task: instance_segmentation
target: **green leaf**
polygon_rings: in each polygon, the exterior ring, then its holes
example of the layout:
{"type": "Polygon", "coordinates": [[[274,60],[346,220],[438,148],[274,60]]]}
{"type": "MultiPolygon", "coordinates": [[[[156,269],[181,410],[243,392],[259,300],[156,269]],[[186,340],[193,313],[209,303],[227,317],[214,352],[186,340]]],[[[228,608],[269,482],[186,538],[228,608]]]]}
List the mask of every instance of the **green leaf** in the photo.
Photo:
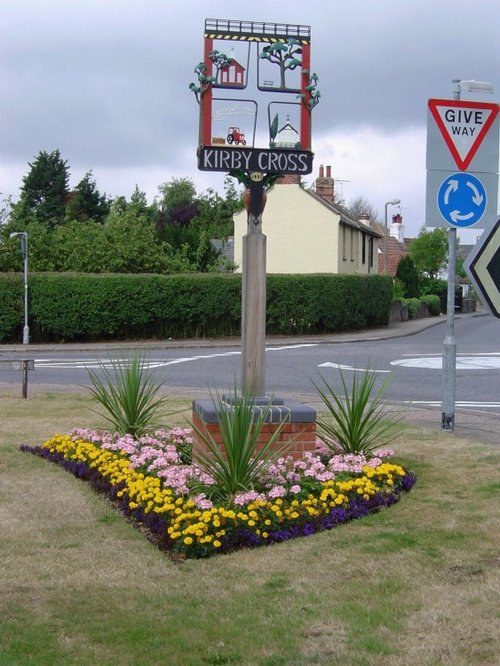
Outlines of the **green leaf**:
{"type": "Polygon", "coordinates": [[[117,432],[123,435],[128,433],[137,438],[158,425],[156,421],[162,409],[169,400],[159,395],[163,383],[155,383],[151,372],[147,371],[145,359],[134,355],[130,360],[112,360],[112,373],[103,363],[99,363],[100,374],[91,369],[87,369],[92,385],[89,390],[93,398],[104,408],[105,412],[102,416],[111,423],[117,432]]]}
{"type": "Polygon", "coordinates": [[[390,419],[382,404],[383,394],[390,380],[389,378],[375,391],[376,372],[368,367],[364,372],[357,369],[354,372],[350,391],[344,374],[339,367],[339,376],[343,390],[338,394],[330,383],[322,376],[322,384],[313,383],[326,409],[326,413],[317,417],[318,435],[327,446],[337,453],[340,448],[344,453],[355,454],[362,453],[369,454],[373,449],[388,445],[400,432],[399,420],[390,419]]]}
{"type": "Polygon", "coordinates": [[[228,402],[217,393],[210,393],[215,408],[222,444],[217,443],[211,433],[199,428],[192,422],[192,427],[207,449],[207,453],[197,452],[196,457],[197,464],[216,481],[216,491],[222,499],[230,500],[235,494],[257,487],[262,473],[288,448],[289,442],[276,450],[271,448],[286,424],[286,419],[280,422],[273,433],[262,443],[261,432],[270,412],[270,404],[256,407],[253,398],[245,392],[238,396],[235,387],[232,399],[228,402]]]}

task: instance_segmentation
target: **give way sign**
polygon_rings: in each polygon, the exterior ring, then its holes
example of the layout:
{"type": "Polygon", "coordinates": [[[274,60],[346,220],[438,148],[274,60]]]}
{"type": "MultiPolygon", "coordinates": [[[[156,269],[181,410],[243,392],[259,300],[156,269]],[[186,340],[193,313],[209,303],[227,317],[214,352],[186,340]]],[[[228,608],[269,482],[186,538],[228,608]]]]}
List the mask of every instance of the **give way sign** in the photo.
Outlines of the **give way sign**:
{"type": "MultiPolygon", "coordinates": [[[[500,106],[496,103],[486,103],[473,101],[430,99],[428,103],[429,110],[458,169],[462,171],[468,170],[480,147],[484,142],[498,115],[500,106]]],[[[498,145],[493,145],[492,150],[491,168],[486,171],[498,172],[498,145]]],[[[442,165],[428,164],[428,168],[442,168],[442,165]]],[[[494,143],[493,132],[491,135],[494,143]]]]}

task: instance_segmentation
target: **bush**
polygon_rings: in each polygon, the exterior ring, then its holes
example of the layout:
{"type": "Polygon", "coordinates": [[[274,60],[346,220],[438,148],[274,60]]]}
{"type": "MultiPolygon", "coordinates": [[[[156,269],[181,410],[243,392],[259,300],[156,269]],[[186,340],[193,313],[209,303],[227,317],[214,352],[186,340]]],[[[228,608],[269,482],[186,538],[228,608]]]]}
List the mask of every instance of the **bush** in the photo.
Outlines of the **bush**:
{"type": "Polygon", "coordinates": [[[402,299],[404,303],[408,306],[409,318],[410,319],[415,319],[419,309],[420,305],[420,299],[416,298],[409,298],[407,299],[402,299]]]}
{"type": "Polygon", "coordinates": [[[399,262],[396,271],[396,278],[400,280],[404,286],[404,292],[403,296],[406,298],[414,298],[420,296],[419,275],[413,260],[409,255],[404,255],[399,262]]]}
{"type": "Polygon", "coordinates": [[[426,277],[422,279],[421,286],[421,295],[427,295],[431,294],[439,296],[442,292],[447,293],[447,280],[435,278],[426,277]]]}
{"type": "Polygon", "coordinates": [[[0,280],[0,342],[5,341],[12,341],[20,339],[24,320],[24,284],[22,275],[10,274],[4,274],[0,280]]]}
{"type": "Polygon", "coordinates": [[[405,286],[403,282],[398,278],[394,278],[393,285],[393,301],[399,301],[405,298],[405,286]]]}
{"type": "MultiPolygon", "coordinates": [[[[47,273],[32,273],[29,278],[29,300],[30,337],[32,342],[94,341],[104,340],[184,338],[238,336],[241,330],[241,276],[228,274],[142,275],[47,273]]],[[[269,275],[267,279],[267,334],[309,334],[360,329],[388,325],[393,289],[391,277],[382,275],[269,275]]],[[[23,284],[21,275],[3,274],[0,278],[0,296],[2,300],[2,311],[0,315],[0,342],[16,341],[22,329],[23,317],[23,284]]]]}
{"type": "Polygon", "coordinates": [[[424,303],[428,306],[430,314],[434,316],[438,316],[441,312],[441,301],[439,295],[428,294],[430,295],[425,295],[420,298],[420,301],[424,303]]]}
{"type": "Polygon", "coordinates": [[[319,274],[315,275],[269,275],[267,282],[267,334],[315,334],[327,332],[353,330],[388,325],[392,298],[392,280],[389,276],[377,275],[364,276],[356,275],[336,275],[319,274]]]}

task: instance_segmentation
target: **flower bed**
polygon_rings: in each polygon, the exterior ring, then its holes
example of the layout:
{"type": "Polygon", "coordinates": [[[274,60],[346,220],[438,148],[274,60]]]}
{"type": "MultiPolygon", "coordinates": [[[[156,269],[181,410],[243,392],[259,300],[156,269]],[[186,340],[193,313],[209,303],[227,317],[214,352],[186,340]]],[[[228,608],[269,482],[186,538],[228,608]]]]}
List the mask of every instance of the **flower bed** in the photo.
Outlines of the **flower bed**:
{"type": "Polygon", "coordinates": [[[95,489],[106,494],[124,514],[147,528],[151,540],[177,557],[203,557],[244,547],[253,547],[307,535],[368,514],[396,502],[403,491],[410,491],[417,478],[402,466],[388,460],[393,454],[392,450],[376,451],[370,459],[360,455],[333,455],[319,448],[317,455],[307,454],[300,460],[281,458],[263,473],[259,487],[236,495],[229,500],[220,496],[212,478],[190,460],[191,429],[174,428],[137,439],[87,430],[74,430],[68,435],[56,435],[40,446],[32,447],[23,444],[22,449],[59,464],[79,478],[89,481],[95,489]]]}

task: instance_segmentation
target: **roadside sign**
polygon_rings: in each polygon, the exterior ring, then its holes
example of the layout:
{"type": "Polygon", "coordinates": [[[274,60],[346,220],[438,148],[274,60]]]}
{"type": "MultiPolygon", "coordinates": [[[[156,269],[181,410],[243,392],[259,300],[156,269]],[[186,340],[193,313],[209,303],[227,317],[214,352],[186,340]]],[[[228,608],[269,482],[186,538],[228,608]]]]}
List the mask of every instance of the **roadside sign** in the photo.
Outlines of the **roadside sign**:
{"type": "Polygon", "coordinates": [[[500,127],[500,104],[470,101],[439,99],[430,99],[428,103],[426,168],[427,173],[425,225],[429,227],[473,227],[486,228],[496,222],[497,215],[500,127]]]}
{"type": "Polygon", "coordinates": [[[470,173],[460,172],[444,179],[438,191],[438,208],[444,219],[454,226],[468,227],[478,223],[485,211],[487,200],[486,191],[481,181],[470,173]]]}
{"type": "Polygon", "coordinates": [[[459,228],[486,228],[494,224],[497,219],[498,177],[497,173],[487,173],[431,170],[427,172],[426,205],[426,225],[430,227],[444,227],[451,226],[459,228]]]}
{"type": "Polygon", "coordinates": [[[500,319],[500,218],[494,226],[483,233],[476,246],[471,252],[464,265],[466,270],[481,298],[489,308],[492,314],[500,319]]]}
{"type": "MultiPolygon", "coordinates": [[[[446,146],[458,169],[464,171],[468,169],[498,117],[499,107],[498,103],[486,103],[473,101],[430,99],[428,104],[429,110],[446,146]]],[[[492,159],[492,170],[498,171],[498,124],[496,142],[493,131],[490,138],[491,147],[487,145],[488,152],[492,159]]],[[[441,168],[439,164],[428,164],[428,168],[441,168]]]]}

